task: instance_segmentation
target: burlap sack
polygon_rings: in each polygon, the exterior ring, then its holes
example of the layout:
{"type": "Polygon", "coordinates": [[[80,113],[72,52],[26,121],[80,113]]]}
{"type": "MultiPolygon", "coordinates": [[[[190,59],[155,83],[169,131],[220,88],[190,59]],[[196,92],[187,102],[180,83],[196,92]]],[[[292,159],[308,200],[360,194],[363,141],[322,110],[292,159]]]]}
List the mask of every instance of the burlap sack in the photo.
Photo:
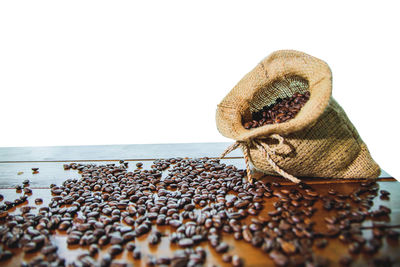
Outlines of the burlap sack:
{"type": "MultiPolygon", "coordinates": [[[[223,156],[237,147],[241,147],[245,156],[255,168],[267,174],[274,175],[279,174],[295,182],[301,181],[294,177],[359,178],[377,178],[380,173],[380,168],[371,157],[366,145],[361,139],[357,131],[337,102],[331,97],[332,78],[330,69],[326,63],[316,58],[301,52],[288,50],[274,52],[261,62],[234,87],[218,106],[216,114],[217,127],[221,134],[238,142],[226,150],[223,156]],[[245,129],[242,122],[251,119],[251,112],[260,110],[266,105],[273,104],[278,97],[283,98],[290,96],[296,92],[304,93],[310,91],[310,98],[295,118],[283,123],[266,125],[258,128],[245,129]]],[[[247,174],[251,174],[248,166],[247,174]]]]}

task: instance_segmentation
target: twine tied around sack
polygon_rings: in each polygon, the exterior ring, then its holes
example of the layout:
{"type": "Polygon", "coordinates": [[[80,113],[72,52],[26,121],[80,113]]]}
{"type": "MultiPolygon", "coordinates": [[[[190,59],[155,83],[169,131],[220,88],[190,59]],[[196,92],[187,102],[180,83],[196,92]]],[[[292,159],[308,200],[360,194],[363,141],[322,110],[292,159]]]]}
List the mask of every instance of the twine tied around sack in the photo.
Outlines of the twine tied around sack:
{"type": "Polygon", "coordinates": [[[256,139],[251,139],[247,141],[237,141],[233,144],[228,147],[222,154],[220,158],[224,158],[228,154],[236,149],[240,146],[243,150],[246,167],[246,171],[248,180],[252,184],[253,180],[251,173],[249,161],[249,148],[252,144],[262,152],[268,163],[269,163],[276,173],[280,174],[283,177],[295,183],[299,183],[301,181],[292,175],[286,172],[282,169],[272,160],[271,155],[274,155],[277,148],[283,144],[284,138],[278,134],[273,134],[268,137],[278,140],[279,144],[274,148],[272,148],[267,144],[256,139]]]}

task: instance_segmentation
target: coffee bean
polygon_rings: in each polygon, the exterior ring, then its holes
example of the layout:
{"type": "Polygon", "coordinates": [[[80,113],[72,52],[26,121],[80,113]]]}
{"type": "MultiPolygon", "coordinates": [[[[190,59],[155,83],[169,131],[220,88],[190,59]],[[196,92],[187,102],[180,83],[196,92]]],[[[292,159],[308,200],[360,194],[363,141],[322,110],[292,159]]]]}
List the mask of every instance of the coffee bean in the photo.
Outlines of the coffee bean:
{"type": "Polygon", "coordinates": [[[390,229],[386,232],[388,238],[395,240],[399,239],[400,233],[394,230],[390,229]]]}
{"type": "Polygon", "coordinates": [[[162,256],[158,258],[156,263],[159,265],[169,265],[171,261],[171,259],[170,258],[165,256],[162,256]]]}
{"type": "Polygon", "coordinates": [[[239,267],[243,265],[243,262],[241,258],[237,255],[233,255],[232,257],[232,261],[231,261],[233,266],[235,267],[239,267]]]}
{"type": "Polygon", "coordinates": [[[269,254],[269,256],[277,266],[287,266],[289,262],[289,261],[288,257],[276,250],[272,250],[269,254]]]}
{"type": "Polygon", "coordinates": [[[177,228],[183,224],[178,220],[171,220],[169,223],[169,225],[173,226],[173,227],[177,228]]]}
{"type": "Polygon", "coordinates": [[[142,224],[137,228],[136,229],[136,234],[139,236],[144,234],[150,231],[150,227],[146,224],[142,224]]]}
{"type": "Polygon", "coordinates": [[[239,200],[235,202],[234,206],[239,209],[243,209],[247,207],[250,203],[248,200],[239,200]]]}
{"type": "Polygon", "coordinates": [[[216,246],[216,251],[219,253],[223,253],[227,252],[227,251],[229,248],[228,244],[224,243],[226,242],[221,242],[220,244],[216,246]]]}
{"type": "Polygon", "coordinates": [[[34,242],[30,242],[26,243],[23,247],[23,251],[28,253],[30,252],[34,252],[37,248],[37,244],[34,242]]]}
{"type": "Polygon", "coordinates": [[[252,242],[251,241],[253,237],[253,235],[249,228],[245,228],[242,233],[244,240],[248,242],[252,242]]]}
{"type": "Polygon", "coordinates": [[[352,261],[352,257],[345,255],[346,256],[342,256],[339,260],[340,265],[346,267],[351,265],[352,261]]]}
{"type": "Polygon", "coordinates": [[[132,251],[136,248],[136,244],[133,242],[129,242],[128,244],[127,242],[126,248],[128,251],[132,251]]]}
{"type": "Polygon", "coordinates": [[[227,262],[225,263],[230,263],[232,260],[232,256],[228,254],[223,254],[222,257],[222,261],[227,262]]]}
{"type": "Polygon", "coordinates": [[[45,246],[41,249],[41,253],[45,255],[51,254],[56,252],[58,250],[57,246],[51,244],[46,246],[45,246]]]}
{"type": "Polygon", "coordinates": [[[286,255],[290,255],[295,253],[296,252],[296,248],[294,244],[290,242],[283,241],[282,240],[280,244],[281,248],[286,255]]]}
{"type": "Polygon", "coordinates": [[[99,252],[99,247],[95,244],[91,244],[89,247],[89,249],[90,255],[94,256],[95,255],[99,252]]]}
{"type": "Polygon", "coordinates": [[[390,192],[386,190],[380,190],[381,195],[387,196],[390,195],[390,192]]]}
{"type": "Polygon", "coordinates": [[[80,240],[80,236],[76,235],[69,235],[67,238],[67,244],[70,245],[78,244],[80,240]]]}
{"type": "Polygon", "coordinates": [[[110,244],[121,244],[123,243],[123,239],[121,233],[119,232],[115,232],[111,234],[110,235],[110,244]]]}
{"type": "Polygon", "coordinates": [[[360,252],[361,248],[360,244],[355,242],[353,243],[351,243],[348,247],[348,251],[353,254],[358,254],[360,252]]]}
{"type": "Polygon", "coordinates": [[[184,238],[180,240],[179,240],[178,244],[180,245],[178,246],[185,247],[190,247],[194,245],[194,241],[192,239],[188,238],[184,238]]]}
{"type": "Polygon", "coordinates": [[[148,243],[152,245],[156,245],[157,244],[161,241],[160,236],[161,238],[161,233],[159,232],[154,232],[150,234],[148,238],[148,243]]]}
{"type": "Polygon", "coordinates": [[[110,255],[114,256],[120,254],[123,250],[121,246],[122,245],[114,244],[116,245],[112,245],[109,250],[110,255]]]}
{"type": "Polygon", "coordinates": [[[243,123],[245,129],[255,128],[269,124],[280,123],[287,121],[295,117],[300,110],[308,100],[310,95],[308,91],[303,94],[299,93],[295,93],[293,96],[282,99],[281,98],[277,98],[275,103],[268,106],[265,106],[261,109],[251,114],[251,121],[247,121],[243,123]]]}
{"type": "Polygon", "coordinates": [[[136,247],[133,252],[133,258],[136,259],[140,259],[141,257],[141,252],[139,248],[137,247],[136,247]]]}
{"type": "Polygon", "coordinates": [[[105,254],[102,258],[100,264],[101,267],[106,267],[110,266],[110,265],[112,261],[112,256],[109,254],[105,254]]]}

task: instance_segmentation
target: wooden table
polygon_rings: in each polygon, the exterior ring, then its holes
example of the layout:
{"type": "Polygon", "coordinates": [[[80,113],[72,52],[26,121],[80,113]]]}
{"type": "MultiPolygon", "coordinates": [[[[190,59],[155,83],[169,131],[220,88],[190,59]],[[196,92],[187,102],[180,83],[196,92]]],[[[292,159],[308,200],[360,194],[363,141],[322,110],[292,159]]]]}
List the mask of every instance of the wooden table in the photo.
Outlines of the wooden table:
{"type": "MultiPolygon", "coordinates": [[[[120,160],[129,161],[129,169],[133,170],[137,162],[144,162],[144,168],[148,168],[154,159],[162,158],[183,157],[197,158],[202,157],[213,157],[217,158],[230,143],[193,143],[191,144],[120,145],[96,146],[44,147],[0,148],[0,193],[4,196],[4,200],[14,200],[18,195],[14,187],[26,179],[30,179],[30,188],[34,191],[28,200],[30,206],[35,205],[33,201],[36,197],[44,198],[44,203],[37,207],[46,205],[50,202],[51,196],[49,185],[54,184],[60,185],[64,180],[71,178],[80,178],[80,174],[75,170],[64,171],[63,164],[74,162],[97,164],[116,163],[120,160]],[[31,168],[39,168],[38,174],[33,174],[31,168]]],[[[385,222],[392,225],[400,225],[400,184],[383,170],[378,182],[380,189],[385,189],[391,193],[390,200],[383,200],[378,197],[374,198],[374,208],[380,205],[385,205],[392,209],[391,217],[378,218],[374,221],[385,222]]],[[[230,235],[224,234],[223,238],[230,246],[229,254],[236,254],[242,257],[246,266],[268,266],[273,264],[267,254],[250,244],[243,241],[237,241],[230,235]]],[[[325,194],[331,188],[343,194],[348,194],[360,185],[360,180],[348,180],[316,179],[304,178],[305,182],[313,187],[321,194],[325,194]]],[[[395,264],[400,262],[400,247],[397,241],[383,239],[383,245],[377,254],[369,255],[361,253],[354,256],[355,266],[363,266],[372,259],[384,255],[389,255],[395,264]]],[[[347,246],[333,238],[325,249],[315,248],[315,253],[329,258],[332,266],[338,265],[338,257],[347,253],[347,246]]],[[[147,245],[145,236],[136,240],[143,250],[143,254],[164,255],[172,255],[172,250],[167,237],[163,238],[161,244],[154,248],[147,245]]],[[[86,248],[68,247],[65,241],[65,234],[58,233],[56,239],[60,255],[66,258],[68,263],[72,262],[77,255],[83,252],[86,248]]],[[[222,261],[220,255],[205,242],[202,246],[206,248],[208,252],[206,265],[231,266],[222,261]]],[[[36,254],[25,254],[17,249],[12,249],[18,256],[0,264],[7,266],[19,265],[21,261],[30,261],[36,254]]],[[[224,162],[245,169],[244,161],[240,150],[235,150],[224,162]]],[[[317,202],[316,206],[318,210],[313,218],[316,222],[316,227],[323,231],[325,223],[322,219],[329,214],[317,202]]],[[[254,173],[255,178],[268,182],[277,181],[288,188],[293,188],[297,186],[278,177],[266,176],[259,173],[254,173]]],[[[145,266],[145,261],[133,260],[127,251],[117,258],[133,263],[137,266],[145,266]]],[[[277,198],[265,199],[263,214],[273,209],[272,204],[277,198]]],[[[365,229],[362,234],[367,238],[371,238],[371,230],[365,229]]],[[[372,220],[366,220],[363,224],[367,226],[372,224],[372,220]]],[[[168,233],[168,226],[164,226],[162,230],[168,233]]],[[[11,210],[18,211],[18,207],[11,210]]]]}

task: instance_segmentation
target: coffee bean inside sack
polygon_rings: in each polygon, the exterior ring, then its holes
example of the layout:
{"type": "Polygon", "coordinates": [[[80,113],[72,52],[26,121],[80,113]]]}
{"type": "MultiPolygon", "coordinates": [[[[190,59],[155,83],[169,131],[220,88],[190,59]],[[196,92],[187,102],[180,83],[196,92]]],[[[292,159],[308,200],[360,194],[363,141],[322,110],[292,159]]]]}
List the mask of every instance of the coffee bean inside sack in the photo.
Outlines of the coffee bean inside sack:
{"type": "Polygon", "coordinates": [[[252,113],[252,121],[244,122],[243,126],[247,129],[255,128],[270,124],[281,123],[285,122],[295,117],[304,105],[309,99],[310,95],[309,90],[303,94],[301,93],[295,93],[292,97],[280,98],[276,99],[275,103],[268,106],[264,106],[261,110],[252,113]]]}
{"type": "Polygon", "coordinates": [[[399,248],[399,226],[390,223],[391,210],[390,201],[378,198],[389,193],[376,182],[353,183],[333,189],[328,183],[311,186],[306,184],[290,185],[273,182],[267,178],[258,180],[251,184],[246,181],[245,171],[216,159],[205,158],[195,159],[172,158],[154,161],[149,169],[128,168],[126,163],[101,165],[70,163],[64,169],[79,171],[80,179],[69,179],[59,185],[50,185],[51,198],[41,195],[43,202],[36,202],[35,187],[31,193],[14,193],[18,198],[0,201],[0,260],[2,266],[130,266],[134,265],[193,266],[253,266],[256,259],[266,265],[287,266],[329,266],[358,264],[376,266],[389,266],[398,261],[397,255],[390,252],[399,248]]]}

